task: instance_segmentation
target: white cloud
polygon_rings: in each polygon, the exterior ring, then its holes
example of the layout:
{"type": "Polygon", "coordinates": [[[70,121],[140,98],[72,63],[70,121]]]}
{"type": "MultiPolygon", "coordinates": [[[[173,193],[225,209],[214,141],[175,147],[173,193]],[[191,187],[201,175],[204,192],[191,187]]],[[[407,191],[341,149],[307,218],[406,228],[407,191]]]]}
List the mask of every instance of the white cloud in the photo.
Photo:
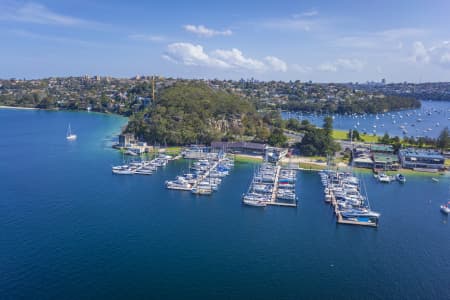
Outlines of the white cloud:
{"type": "Polygon", "coordinates": [[[440,61],[441,64],[450,66],[450,52],[446,52],[448,53],[445,53],[441,56],[440,61]]]}
{"type": "Polygon", "coordinates": [[[207,37],[211,37],[220,35],[224,36],[228,36],[232,35],[232,31],[228,29],[226,30],[221,31],[208,28],[202,25],[184,25],[183,28],[187,31],[199,35],[197,36],[207,37]]]}
{"type": "Polygon", "coordinates": [[[414,42],[413,47],[413,53],[411,58],[413,62],[418,63],[427,63],[430,61],[430,57],[428,53],[428,51],[425,47],[423,43],[419,41],[420,42],[414,42]]]}
{"type": "Polygon", "coordinates": [[[319,65],[318,68],[319,71],[330,72],[335,72],[343,70],[349,71],[353,71],[357,72],[362,71],[366,63],[362,61],[357,59],[346,59],[340,58],[333,62],[327,62],[319,65]]]}
{"type": "Polygon", "coordinates": [[[167,45],[167,51],[162,57],[174,63],[183,64],[189,66],[203,66],[215,68],[242,70],[247,70],[261,72],[270,70],[274,71],[285,72],[287,69],[287,64],[279,58],[272,56],[265,57],[266,63],[260,60],[248,57],[245,56],[239,49],[233,48],[229,50],[219,49],[207,53],[201,45],[196,45],[189,43],[178,42],[167,45]]]}
{"type": "Polygon", "coordinates": [[[97,24],[95,22],[73,17],[67,15],[59,14],[50,10],[43,5],[36,3],[30,3],[32,2],[21,5],[14,4],[10,5],[6,4],[0,5],[0,20],[7,20],[21,22],[31,23],[52,25],[75,26],[84,26],[97,24]]]}
{"type": "Polygon", "coordinates": [[[267,19],[259,22],[255,22],[254,25],[261,28],[272,29],[286,31],[303,31],[307,32],[318,27],[323,23],[320,19],[316,18],[318,11],[314,9],[300,13],[291,15],[290,17],[278,18],[267,19]]]}
{"type": "Polygon", "coordinates": [[[265,59],[268,65],[275,71],[286,72],[288,68],[286,62],[276,57],[272,56],[266,56],[265,59]]]}
{"type": "Polygon", "coordinates": [[[337,72],[337,66],[331,63],[323,63],[319,65],[318,68],[319,71],[330,72],[337,72]]]}
{"type": "Polygon", "coordinates": [[[232,67],[225,62],[221,60],[211,57],[206,53],[204,51],[202,45],[195,45],[188,43],[181,43],[173,43],[169,45],[166,53],[163,57],[173,62],[180,63],[189,66],[204,66],[222,68],[229,68],[232,67]]]}
{"type": "Polygon", "coordinates": [[[431,47],[427,48],[422,41],[417,41],[413,43],[412,51],[412,55],[409,60],[415,63],[424,65],[425,64],[432,63],[441,67],[446,68],[450,67],[450,41],[443,41],[431,47]]]}
{"type": "Polygon", "coordinates": [[[421,28],[415,28],[409,27],[411,28],[394,28],[378,32],[375,34],[389,40],[395,40],[407,38],[412,38],[416,37],[421,36],[427,33],[427,31],[421,28]]]}
{"type": "Polygon", "coordinates": [[[340,37],[335,40],[334,44],[339,47],[356,48],[378,51],[396,51],[403,48],[403,42],[422,36],[428,32],[426,30],[419,28],[392,28],[387,30],[374,32],[365,32],[357,35],[340,37]]]}
{"type": "Polygon", "coordinates": [[[264,63],[258,60],[250,58],[245,57],[241,51],[235,48],[229,50],[224,50],[220,49],[213,51],[212,55],[215,57],[236,68],[240,68],[259,71],[265,69],[266,67],[264,63]]]}
{"type": "Polygon", "coordinates": [[[312,10],[306,11],[300,14],[301,16],[308,17],[313,17],[318,15],[320,13],[317,10],[313,9],[312,10]]]}
{"type": "Polygon", "coordinates": [[[156,35],[142,34],[132,34],[128,36],[130,39],[140,41],[157,42],[161,42],[166,40],[167,39],[163,36],[156,35]]]}
{"type": "Polygon", "coordinates": [[[297,72],[302,73],[307,73],[311,71],[312,69],[311,67],[307,66],[302,66],[298,64],[292,64],[290,68],[291,69],[297,72]]]}

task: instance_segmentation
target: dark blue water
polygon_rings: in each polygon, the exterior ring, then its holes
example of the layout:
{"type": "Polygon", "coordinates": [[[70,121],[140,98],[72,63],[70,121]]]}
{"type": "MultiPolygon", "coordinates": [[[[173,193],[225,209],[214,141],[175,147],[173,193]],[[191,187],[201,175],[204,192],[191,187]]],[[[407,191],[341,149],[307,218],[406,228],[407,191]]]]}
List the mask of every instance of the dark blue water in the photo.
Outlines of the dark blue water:
{"type": "MultiPolygon", "coordinates": [[[[383,135],[387,132],[390,136],[412,136],[416,137],[421,136],[438,137],[440,133],[445,126],[450,126],[450,102],[442,101],[421,101],[422,105],[419,109],[401,111],[372,115],[358,115],[354,116],[334,114],[334,128],[342,130],[354,129],[368,134],[383,135]],[[420,123],[417,119],[421,119],[420,123]],[[405,133],[402,131],[406,129],[405,133]]],[[[305,119],[318,126],[322,126],[325,115],[316,114],[294,113],[283,112],[283,118],[296,118],[300,120],[305,119]]]]}
{"type": "Polygon", "coordinates": [[[299,173],[298,189],[300,204],[297,209],[269,207],[264,210],[240,206],[240,196],[247,188],[253,169],[252,164],[237,164],[231,175],[225,178],[218,192],[210,197],[198,197],[191,194],[163,189],[163,182],[187,168],[187,162],[173,162],[153,176],[113,176],[110,165],[121,161],[121,156],[110,148],[111,138],[127,120],[118,117],[84,113],[0,110],[0,298],[65,299],[103,298],[112,299],[298,299],[302,298],[391,299],[448,299],[450,295],[450,224],[437,207],[448,198],[449,177],[441,177],[439,183],[433,183],[430,177],[408,177],[405,186],[395,183],[386,186],[376,183],[370,175],[365,175],[372,206],[383,215],[378,229],[336,225],[331,209],[324,203],[318,174],[305,172],[299,173]],[[72,143],[66,141],[65,134],[69,121],[79,140],[72,143]]]}

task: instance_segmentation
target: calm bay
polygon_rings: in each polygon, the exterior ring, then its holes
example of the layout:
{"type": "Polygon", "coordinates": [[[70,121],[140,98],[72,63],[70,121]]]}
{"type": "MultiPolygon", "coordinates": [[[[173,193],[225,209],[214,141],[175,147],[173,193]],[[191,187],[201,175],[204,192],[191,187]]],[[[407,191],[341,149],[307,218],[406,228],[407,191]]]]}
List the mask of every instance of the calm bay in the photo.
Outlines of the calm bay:
{"type": "Polygon", "coordinates": [[[111,149],[112,141],[128,120],[117,116],[90,113],[0,110],[0,297],[4,299],[28,298],[41,299],[127,298],[186,299],[212,298],[219,299],[242,298],[271,299],[324,298],[369,299],[448,299],[450,278],[450,227],[448,218],[439,212],[439,205],[449,200],[450,176],[440,176],[437,184],[428,176],[409,176],[405,185],[394,183],[383,185],[375,181],[369,173],[360,174],[365,182],[372,207],[381,213],[380,225],[377,229],[337,225],[332,210],[324,201],[320,177],[314,172],[298,172],[299,207],[295,208],[270,207],[263,209],[242,206],[240,196],[247,190],[255,165],[246,163],[237,163],[230,176],[226,177],[216,193],[205,197],[165,189],[164,183],[188,168],[188,161],[171,162],[152,176],[115,176],[111,174],[111,165],[122,161],[121,153],[111,149]],[[69,122],[78,139],[73,142],[67,141],[64,136],[69,122]]]}

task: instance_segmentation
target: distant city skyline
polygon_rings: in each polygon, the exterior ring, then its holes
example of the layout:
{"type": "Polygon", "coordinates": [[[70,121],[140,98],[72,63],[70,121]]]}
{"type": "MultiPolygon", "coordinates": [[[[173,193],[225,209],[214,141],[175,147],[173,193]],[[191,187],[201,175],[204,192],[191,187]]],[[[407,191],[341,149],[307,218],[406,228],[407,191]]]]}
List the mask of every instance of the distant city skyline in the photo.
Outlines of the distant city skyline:
{"type": "Polygon", "coordinates": [[[292,1],[260,1],[256,4],[243,1],[189,3],[179,1],[150,3],[142,1],[123,2],[119,1],[7,1],[0,2],[0,78],[39,78],[55,76],[71,76],[94,75],[120,77],[157,74],[168,77],[223,79],[289,80],[321,82],[380,82],[384,77],[387,82],[429,82],[450,80],[450,38],[448,14],[450,1],[381,1],[370,3],[359,1],[303,1],[299,4],[292,1]]]}

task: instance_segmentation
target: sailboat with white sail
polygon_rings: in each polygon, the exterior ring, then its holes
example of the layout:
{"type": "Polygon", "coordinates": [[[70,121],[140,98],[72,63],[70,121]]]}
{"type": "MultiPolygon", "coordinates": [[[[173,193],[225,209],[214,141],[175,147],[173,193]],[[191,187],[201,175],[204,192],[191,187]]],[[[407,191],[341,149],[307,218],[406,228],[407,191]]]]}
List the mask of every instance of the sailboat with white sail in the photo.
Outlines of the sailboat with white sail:
{"type": "Polygon", "coordinates": [[[71,128],[71,126],[69,122],[68,131],[67,129],[66,139],[72,141],[77,139],[77,135],[72,133],[71,128]]]}

